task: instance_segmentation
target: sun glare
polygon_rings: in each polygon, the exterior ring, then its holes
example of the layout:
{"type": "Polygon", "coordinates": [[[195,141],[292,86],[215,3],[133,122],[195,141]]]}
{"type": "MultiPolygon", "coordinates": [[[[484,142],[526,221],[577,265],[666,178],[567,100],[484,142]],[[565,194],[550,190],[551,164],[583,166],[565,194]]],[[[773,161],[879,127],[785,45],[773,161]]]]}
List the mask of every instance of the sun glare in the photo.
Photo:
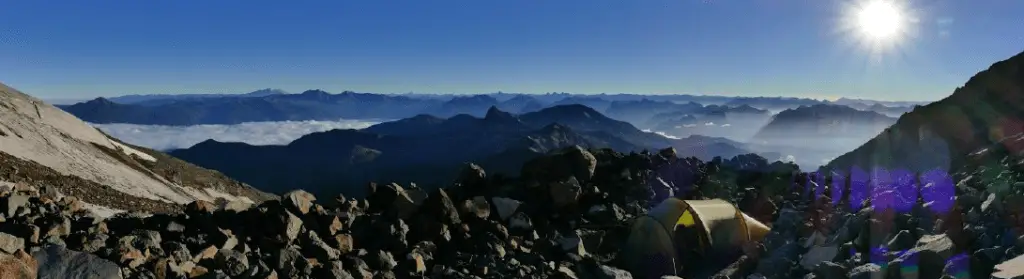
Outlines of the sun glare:
{"type": "Polygon", "coordinates": [[[887,39],[896,34],[901,26],[901,17],[900,12],[896,9],[892,3],[883,1],[874,1],[869,3],[860,10],[857,15],[858,26],[865,35],[875,38],[882,39],[887,39]]]}
{"type": "Polygon", "coordinates": [[[863,49],[871,53],[873,59],[880,59],[883,54],[900,46],[910,39],[912,29],[916,18],[909,6],[907,0],[850,0],[843,11],[842,22],[840,26],[842,32],[847,35],[848,39],[852,40],[863,49]]]}

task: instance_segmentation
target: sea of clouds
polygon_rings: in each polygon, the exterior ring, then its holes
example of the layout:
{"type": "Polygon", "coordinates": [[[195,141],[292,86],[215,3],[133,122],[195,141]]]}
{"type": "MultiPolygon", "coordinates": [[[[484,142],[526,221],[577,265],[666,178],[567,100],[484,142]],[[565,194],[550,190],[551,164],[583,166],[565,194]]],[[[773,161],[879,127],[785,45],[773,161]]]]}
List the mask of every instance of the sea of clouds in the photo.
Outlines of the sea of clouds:
{"type": "Polygon", "coordinates": [[[242,142],[255,145],[284,145],[306,134],[337,129],[361,129],[382,122],[378,120],[343,120],[333,121],[291,121],[269,122],[254,122],[231,125],[210,125],[176,126],[124,124],[91,124],[106,133],[128,143],[163,151],[175,149],[186,148],[208,139],[212,139],[223,142],[242,142]]]}

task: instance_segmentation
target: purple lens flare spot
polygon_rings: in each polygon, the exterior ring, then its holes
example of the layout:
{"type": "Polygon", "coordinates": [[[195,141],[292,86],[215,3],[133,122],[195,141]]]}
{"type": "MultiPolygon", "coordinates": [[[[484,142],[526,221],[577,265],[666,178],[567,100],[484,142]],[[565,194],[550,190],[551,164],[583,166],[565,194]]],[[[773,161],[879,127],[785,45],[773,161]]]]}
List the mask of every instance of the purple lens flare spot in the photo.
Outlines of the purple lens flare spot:
{"type": "Polygon", "coordinates": [[[868,182],[869,180],[868,175],[864,170],[857,167],[851,168],[849,190],[849,204],[851,211],[859,211],[862,207],[863,202],[867,199],[868,193],[868,182]]]}

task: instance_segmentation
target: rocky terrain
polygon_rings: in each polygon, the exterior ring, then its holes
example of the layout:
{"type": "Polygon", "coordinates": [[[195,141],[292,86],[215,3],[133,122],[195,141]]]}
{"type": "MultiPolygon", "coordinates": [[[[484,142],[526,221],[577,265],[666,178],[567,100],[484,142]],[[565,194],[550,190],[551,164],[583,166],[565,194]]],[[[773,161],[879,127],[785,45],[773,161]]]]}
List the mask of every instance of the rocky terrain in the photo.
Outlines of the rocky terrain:
{"type": "Polygon", "coordinates": [[[957,182],[954,189],[941,188],[942,174],[922,174],[919,180],[928,181],[909,210],[887,205],[896,184],[869,183],[858,177],[820,176],[800,172],[793,164],[771,163],[753,154],[704,162],[694,158],[678,158],[672,149],[657,152],[624,154],[605,149],[586,150],[573,146],[524,163],[519,179],[492,175],[477,165],[466,165],[458,179],[445,188],[430,190],[394,183],[368,185],[369,196],[363,200],[340,196],[332,200],[319,200],[300,189],[254,206],[236,202],[215,205],[201,200],[188,205],[182,212],[147,215],[124,213],[104,219],[84,209],[77,198],[21,185],[0,190],[0,278],[128,278],[633,278],[617,259],[633,219],[666,198],[722,198],[739,205],[742,210],[772,227],[771,233],[725,269],[710,271],[714,278],[988,278],[998,263],[1024,253],[1020,222],[1007,222],[1020,208],[1018,201],[996,199],[970,176],[957,182]],[[864,185],[880,185],[869,198],[861,200],[855,189],[864,185]],[[956,192],[955,206],[935,197],[953,198],[945,190],[956,192]]]}
{"type": "Polygon", "coordinates": [[[42,190],[23,185],[0,190],[0,252],[0,278],[33,278],[30,271],[35,270],[40,278],[403,278],[420,277],[443,278],[628,278],[628,273],[616,267],[616,253],[628,231],[629,219],[642,214],[660,200],[675,195],[718,195],[713,189],[723,189],[724,198],[739,199],[733,178],[745,181],[772,181],[764,171],[776,167],[778,178],[791,176],[792,165],[768,165],[766,160],[751,156],[705,164],[695,159],[679,159],[670,149],[657,154],[622,154],[607,150],[587,151],[574,146],[531,161],[523,166],[521,180],[491,176],[477,165],[467,165],[458,179],[447,188],[426,191],[413,185],[371,184],[367,199],[349,199],[342,197],[323,202],[301,189],[255,206],[237,202],[216,205],[201,200],[190,204],[181,212],[147,215],[124,213],[105,219],[83,209],[81,200],[50,189],[42,190]],[[18,277],[23,266],[27,276],[18,277]]]}

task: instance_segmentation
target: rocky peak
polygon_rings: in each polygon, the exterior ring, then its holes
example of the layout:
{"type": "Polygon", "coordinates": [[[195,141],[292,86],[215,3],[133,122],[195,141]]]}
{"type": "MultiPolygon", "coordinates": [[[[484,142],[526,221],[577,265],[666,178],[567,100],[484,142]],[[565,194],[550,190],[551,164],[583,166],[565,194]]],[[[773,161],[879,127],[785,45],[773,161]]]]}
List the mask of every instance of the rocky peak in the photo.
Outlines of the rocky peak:
{"type": "Polygon", "coordinates": [[[508,112],[501,111],[497,107],[492,105],[487,111],[484,120],[490,122],[518,122],[518,120],[515,116],[508,112]]]}

